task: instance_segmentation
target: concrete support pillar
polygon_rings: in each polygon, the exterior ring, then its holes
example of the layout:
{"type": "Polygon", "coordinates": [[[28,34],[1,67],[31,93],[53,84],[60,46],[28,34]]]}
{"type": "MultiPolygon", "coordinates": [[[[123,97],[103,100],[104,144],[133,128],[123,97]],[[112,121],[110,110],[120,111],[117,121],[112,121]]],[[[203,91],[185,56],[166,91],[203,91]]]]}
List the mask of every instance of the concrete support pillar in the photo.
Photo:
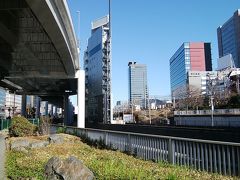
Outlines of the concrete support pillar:
{"type": "Polygon", "coordinates": [[[50,111],[50,115],[53,116],[53,104],[50,104],[50,109],[51,107],[50,111]]]}
{"type": "Polygon", "coordinates": [[[26,115],[26,104],[27,98],[25,94],[22,95],[22,100],[21,111],[21,115],[25,117],[26,117],[27,113],[26,115]]]}
{"type": "Polygon", "coordinates": [[[48,116],[48,101],[46,101],[45,104],[45,114],[44,112],[45,116],[48,116]]]}
{"type": "Polygon", "coordinates": [[[41,102],[41,98],[39,97],[35,97],[37,98],[36,102],[37,100],[36,105],[36,118],[40,118],[40,112],[41,102]]]}
{"type": "Polygon", "coordinates": [[[53,106],[53,116],[56,116],[57,112],[57,107],[55,106],[53,106]]]}
{"type": "Polygon", "coordinates": [[[76,77],[78,80],[78,84],[77,99],[78,103],[77,101],[78,106],[77,113],[78,111],[77,120],[77,127],[80,128],[85,128],[85,72],[84,70],[80,70],[76,72],[76,77]]]}
{"type": "Polygon", "coordinates": [[[64,125],[68,125],[68,118],[69,104],[69,96],[68,95],[64,95],[64,125]]]}

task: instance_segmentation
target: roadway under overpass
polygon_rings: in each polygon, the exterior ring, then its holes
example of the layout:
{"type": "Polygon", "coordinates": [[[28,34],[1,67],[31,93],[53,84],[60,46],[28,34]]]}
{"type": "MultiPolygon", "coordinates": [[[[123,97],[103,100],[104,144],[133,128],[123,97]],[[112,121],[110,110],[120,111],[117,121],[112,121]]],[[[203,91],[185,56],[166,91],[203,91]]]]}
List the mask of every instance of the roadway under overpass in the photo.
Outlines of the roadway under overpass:
{"type": "MultiPolygon", "coordinates": [[[[80,70],[79,63],[79,52],[76,38],[70,14],[66,0],[0,0],[0,80],[1,78],[0,86],[7,88],[21,95],[36,95],[47,101],[54,102],[53,104],[66,106],[64,99],[70,95],[78,94],[78,101],[79,107],[78,124],[79,128],[84,126],[85,118],[84,96],[85,92],[84,72],[80,70]]],[[[65,122],[67,122],[67,116],[65,116],[65,122]]]]}

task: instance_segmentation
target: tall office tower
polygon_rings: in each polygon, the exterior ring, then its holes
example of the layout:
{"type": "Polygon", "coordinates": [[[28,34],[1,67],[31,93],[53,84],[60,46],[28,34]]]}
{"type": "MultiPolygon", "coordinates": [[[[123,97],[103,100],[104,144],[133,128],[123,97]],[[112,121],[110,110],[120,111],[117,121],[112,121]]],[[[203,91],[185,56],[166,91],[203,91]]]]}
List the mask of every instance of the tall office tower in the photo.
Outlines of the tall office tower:
{"type": "Polygon", "coordinates": [[[233,59],[236,67],[239,68],[240,68],[240,9],[238,9],[229,20],[225,22],[222,26],[218,27],[217,32],[218,40],[219,56],[220,58],[226,55],[231,54],[232,54],[233,59]]]}
{"type": "Polygon", "coordinates": [[[149,94],[148,94],[147,75],[147,66],[143,64],[138,64],[135,62],[130,62],[128,63],[129,71],[129,98],[130,104],[136,106],[136,105],[140,106],[140,108],[146,109],[148,106],[148,98],[149,94]]]}
{"type": "Polygon", "coordinates": [[[6,117],[13,117],[15,115],[21,114],[21,106],[22,96],[20,95],[14,94],[8,91],[6,91],[6,106],[5,111],[6,117]]]}
{"type": "Polygon", "coordinates": [[[181,98],[177,96],[179,96],[179,92],[181,92],[186,88],[188,76],[188,72],[191,71],[211,71],[212,69],[211,54],[211,50],[210,43],[198,42],[186,42],[181,45],[181,46],[170,59],[170,74],[171,88],[171,92],[172,98],[181,98]]]}
{"type": "Polygon", "coordinates": [[[4,119],[5,117],[5,109],[6,97],[6,93],[4,89],[0,87],[0,119],[4,119]]]}
{"type": "Polygon", "coordinates": [[[109,16],[106,16],[97,20],[92,23],[92,29],[91,36],[88,41],[88,45],[87,49],[84,54],[84,66],[86,75],[85,79],[86,79],[86,111],[87,122],[96,124],[99,123],[110,123],[112,118],[111,101],[111,75],[110,73],[111,69],[110,48],[111,38],[110,33],[110,29],[109,16]]]}

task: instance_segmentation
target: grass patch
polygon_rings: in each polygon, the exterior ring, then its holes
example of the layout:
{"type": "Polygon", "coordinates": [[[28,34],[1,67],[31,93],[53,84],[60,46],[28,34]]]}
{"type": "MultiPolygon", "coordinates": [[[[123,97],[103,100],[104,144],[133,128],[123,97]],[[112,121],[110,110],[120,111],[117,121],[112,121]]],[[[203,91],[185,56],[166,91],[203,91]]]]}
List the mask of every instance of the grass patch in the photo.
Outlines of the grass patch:
{"type": "Polygon", "coordinates": [[[127,180],[134,179],[145,180],[163,179],[167,180],[190,179],[217,179],[221,180],[234,179],[234,178],[204,172],[200,172],[182,167],[175,166],[165,163],[156,163],[149,161],[144,161],[125,154],[118,151],[114,151],[94,148],[82,142],[76,137],[68,135],[64,135],[66,140],[64,144],[52,144],[46,147],[39,149],[31,149],[27,154],[14,151],[7,151],[7,163],[6,161],[7,176],[12,179],[29,178],[44,179],[43,175],[45,163],[53,156],[57,156],[64,159],[70,156],[75,156],[82,160],[87,167],[92,170],[97,180],[98,179],[120,179],[127,180]]]}
{"type": "Polygon", "coordinates": [[[12,179],[16,180],[20,178],[23,178],[34,177],[38,179],[43,179],[44,177],[43,178],[44,167],[42,161],[39,161],[35,158],[34,160],[30,161],[29,160],[27,165],[25,162],[23,162],[26,157],[26,154],[19,152],[10,151],[7,155],[7,162],[6,164],[7,176],[12,179]]]}

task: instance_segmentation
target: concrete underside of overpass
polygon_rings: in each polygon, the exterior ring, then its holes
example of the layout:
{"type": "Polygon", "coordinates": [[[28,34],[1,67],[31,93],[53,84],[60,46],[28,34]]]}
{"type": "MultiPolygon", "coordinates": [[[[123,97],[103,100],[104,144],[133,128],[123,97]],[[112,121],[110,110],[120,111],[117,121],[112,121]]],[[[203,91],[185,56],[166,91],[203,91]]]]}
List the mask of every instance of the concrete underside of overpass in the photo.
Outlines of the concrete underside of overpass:
{"type": "Polygon", "coordinates": [[[75,78],[75,73],[79,68],[77,47],[76,46],[76,39],[72,28],[71,19],[69,21],[68,10],[65,6],[65,0],[33,0],[1,0],[0,5],[0,75],[1,81],[0,85],[14,91],[18,94],[36,95],[41,96],[45,99],[49,96],[58,98],[66,94],[71,95],[76,94],[77,86],[77,81],[75,78]]]}
{"type": "MultiPolygon", "coordinates": [[[[13,91],[17,94],[28,95],[35,95],[40,96],[42,100],[46,100],[53,104],[62,105],[65,97],[67,96],[77,94],[77,89],[84,84],[80,82],[79,74],[79,57],[76,39],[73,26],[67,4],[66,0],[1,0],[0,3],[0,86],[13,91]]],[[[80,91],[84,91],[82,87],[80,91]]]]}

